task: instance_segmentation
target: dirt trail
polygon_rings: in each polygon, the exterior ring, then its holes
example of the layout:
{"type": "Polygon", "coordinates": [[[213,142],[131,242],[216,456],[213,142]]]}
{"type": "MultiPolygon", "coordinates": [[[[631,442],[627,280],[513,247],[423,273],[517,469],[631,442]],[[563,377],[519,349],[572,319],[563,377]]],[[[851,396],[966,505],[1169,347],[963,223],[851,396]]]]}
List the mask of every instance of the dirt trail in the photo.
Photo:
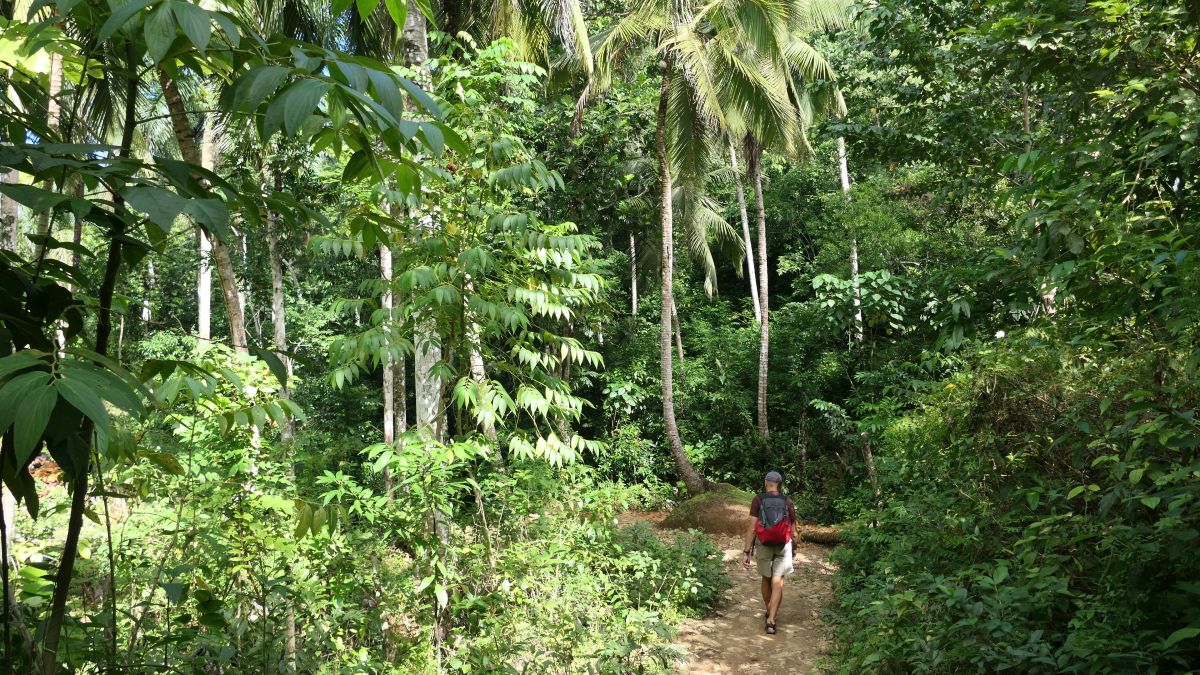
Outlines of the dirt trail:
{"type": "MultiPolygon", "coordinates": [[[[778,634],[769,636],[764,629],[764,612],[760,590],[760,578],[755,569],[746,570],[741,567],[741,539],[726,535],[713,538],[724,551],[726,571],[734,585],[713,613],[703,618],[687,620],[680,627],[678,645],[688,653],[678,672],[702,675],[726,675],[736,673],[813,673],[827,645],[824,626],[820,618],[821,607],[832,599],[832,576],[834,568],[829,561],[827,547],[803,542],[797,546],[794,560],[795,572],[788,577],[778,620],[778,634]]],[[[663,517],[658,514],[629,514],[627,522],[643,520],[658,526],[663,517]]]]}

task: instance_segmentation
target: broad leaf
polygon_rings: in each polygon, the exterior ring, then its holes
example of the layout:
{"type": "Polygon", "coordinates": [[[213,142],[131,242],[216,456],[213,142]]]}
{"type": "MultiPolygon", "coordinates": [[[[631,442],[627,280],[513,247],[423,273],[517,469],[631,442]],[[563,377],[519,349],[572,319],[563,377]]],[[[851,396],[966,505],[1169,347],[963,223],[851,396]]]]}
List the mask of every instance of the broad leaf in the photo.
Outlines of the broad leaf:
{"type": "Polygon", "coordinates": [[[211,16],[209,12],[196,5],[185,1],[181,2],[171,2],[170,6],[182,30],[194,47],[203,55],[211,39],[211,16]]]}
{"type": "Polygon", "coordinates": [[[102,42],[107,40],[118,30],[125,26],[137,13],[146,8],[154,5],[161,0],[135,0],[117,8],[97,33],[97,39],[102,42]]]}
{"type": "Polygon", "coordinates": [[[23,466],[34,452],[45,430],[58,398],[57,391],[47,383],[36,384],[25,390],[13,424],[15,456],[18,465],[23,466]]]}

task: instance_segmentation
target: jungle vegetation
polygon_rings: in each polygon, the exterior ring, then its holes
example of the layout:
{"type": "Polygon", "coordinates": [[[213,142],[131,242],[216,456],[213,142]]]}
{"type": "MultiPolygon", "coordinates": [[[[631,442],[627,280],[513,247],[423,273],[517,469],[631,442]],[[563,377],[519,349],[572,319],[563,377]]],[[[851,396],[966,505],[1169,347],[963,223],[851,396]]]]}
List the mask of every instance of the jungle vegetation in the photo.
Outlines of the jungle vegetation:
{"type": "Polygon", "coordinates": [[[674,627],[713,608],[727,586],[719,549],[700,532],[665,541],[643,527],[618,528],[614,516],[627,509],[663,510],[724,483],[755,490],[766,468],[781,470],[804,521],[842,526],[827,668],[834,672],[1182,672],[1200,663],[1200,424],[1199,420],[1200,7],[1180,0],[871,0],[540,0],[5,0],[0,30],[0,475],[3,486],[0,671],[45,673],[665,672],[677,666],[674,627]]]}

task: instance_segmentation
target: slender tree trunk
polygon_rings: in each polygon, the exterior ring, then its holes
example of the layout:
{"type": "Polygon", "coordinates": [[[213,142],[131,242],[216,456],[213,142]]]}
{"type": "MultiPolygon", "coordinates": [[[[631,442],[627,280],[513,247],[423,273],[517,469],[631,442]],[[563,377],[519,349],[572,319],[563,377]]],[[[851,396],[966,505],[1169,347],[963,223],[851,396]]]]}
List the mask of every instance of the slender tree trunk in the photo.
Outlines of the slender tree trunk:
{"type": "MultiPolygon", "coordinates": [[[[681,329],[676,303],[673,294],[673,284],[672,287],[670,311],[672,322],[673,330],[678,357],[681,367],[684,363],[685,359],[682,342],[681,329]]],[[[674,250],[670,251],[669,259],[672,270],[672,280],[674,271],[674,250]]],[[[680,373],[682,382],[682,374],[682,370],[680,373]]]]}
{"type": "Polygon", "coordinates": [[[762,148],[753,137],[747,136],[746,143],[747,167],[748,176],[752,179],[755,199],[758,233],[758,253],[760,308],[760,346],[757,400],[759,432],[765,437],[769,435],[767,399],[769,366],[769,299],[765,208],[763,200],[761,165],[762,148]]]}
{"type": "MultiPolygon", "coordinates": [[[[384,286],[380,301],[384,316],[383,329],[386,336],[385,343],[387,352],[383,364],[382,378],[383,400],[383,429],[384,443],[393,447],[396,442],[396,408],[394,359],[391,353],[394,297],[392,288],[393,272],[393,257],[389,242],[379,244],[380,273],[384,286]]],[[[385,468],[384,478],[386,492],[390,501],[393,494],[394,485],[390,468],[385,468]]]]}
{"type": "MultiPolygon", "coordinates": [[[[58,651],[82,525],[88,489],[90,458],[90,452],[72,479],[72,494],[66,535],[58,569],[56,573],[41,657],[43,675],[57,675],[58,651]]],[[[105,269],[99,289],[97,323],[95,331],[95,351],[102,356],[108,355],[112,330],[112,305],[121,264],[121,252],[124,227],[120,220],[110,237],[105,269]]],[[[136,104],[139,82],[137,77],[127,77],[126,81],[125,114],[120,150],[123,157],[129,157],[136,123],[136,104]]],[[[89,448],[94,436],[94,423],[87,419],[81,426],[80,433],[89,448]]],[[[126,54],[126,68],[135,68],[133,49],[129,47],[126,54]]],[[[115,208],[120,212],[126,209],[119,193],[113,197],[115,208]]]]}
{"type": "Polygon", "coordinates": [[[632,315],[636,316],[638,312],[638,277],[637,262],[636,239],[632,231],[629,236],[631,264],[630,262],[631,276],[631,295],[632,315]]]}
{"type": "MultiPolygon", "coordinates": [[[[76,217],[73,222],[72,243],[77,247],[71,251],[71,267],[78,269],[81,262],[81,254],[78,249],[82,241],[83,219],[76,217]]],[[[84,191],[85,187],[82,179],[77,176],[73,183],[73,197],[80,199],[84,198],[84,191]]]]}
{"type": "Polygon", "coordinates": [[[865,431],[860,435],[863,443],[863,452],[865,464],[867,470],[869,481],[872,487],[872,491],[877,501],[881,498],[881,489],[878,480],[873,454],[873,450],[869,436],[865,431]]]}
{"type": "Polygon", "coordinates": [[[206,232],[201,228],[197,228],[196,232],[199,245],[199,262],[197,278],[197,305],[198,309],[197,330],[201,348],[205,349],[209,346],[211,339],[211,307],[212,285],[212,244],[206,232]]]}
{"type": "Polygon", "coordinates": [[[668,55],[662,71],[662,81],[657,115],[656,148],[661,184],[661,224],[662,228],[661,283],[662,309],[660,319],[660,371],[662,390],[664,425],[670,450],[678,471],[689,493],[693,495],[703,493],[707,487],[707,482],[696,470],[684,451],[676,421],[673,390],[672,329],[674,308],[673,293],[673,267],[672,262],[673,238],[672,181],[665,137],[666,117],[670,83],[673,67],[673,58],[668,55]]]}
{"type": "MultiPolygon", "coordinates": [[[[283,264],[276,231],[273,227],[267,234],[266,239],[270,261],[272,290],[271,297],[271,306],[273,346],[290,377],[292,369],[290,357],[286,353],[289,349],[287,339],[283,264]]],[[[290,418],[280,427],[280,440],[286,446],[294,440],[295,428],[294,421],[290,418]]],[[[290,398],[290,382],[282,386],[279,397],[290,398]]],[[[269,213],[268,220],[275,221],[275,215],[269,213]]],[[[271,223],[268,227],[277,226],[277,223],[271,223]]]]}
{"type": "MultiPolygon", "coordinates": [[[[856,343],[862,343],[864,338],[864,325],[862,308],[857,238],[853,223],[851,223],[850,242],[850,260],[854,313],[854,335],[856,343]]],[[[848,167],[848,158],[844,138],[839,136],[837,140],[840,179],[843,192],[847,201],[851,199],[850,193],[851,185],[848,167]]]]}
{"type": "MultiPolygon", "coordinates": [[[[152,258],[147,261],[145,284],[142,301],[141,314],[141,319],[143,324],[149,324],[153,316],[152,307],[150,301],[150,295],[154,290],[157,281],[155,268],[153,259],[152,258]]],[[[144,329],[149,332],[148,325],[144,329]]]]}
{"type": "MultiPolygon", "coordinates": [[[[283,262],[278,240],[279,223],[277,213],[268,212],[268,230],[266,238],[271,271],[271,301],[273,345],[289,376],[289,382],[282,385],[279,394],[281,398],[290,398],[290,379],[292,365],[288,352],[283,262]]],[[[285,658],[289,673],[298,671],[297,651],[297,631],[295,601],[289,598],[284,619],[285,623],[285,658]]],[[[285,452],[290,453],[295,434],[295,421],[289,416],[280,426],[280,440],[285,452]]],[[[281,176],[276,172],[274,177],[275,191],[281,191],[281,176]]],[[[289,475],[294,481],[295,475],[294,464],[289,462],[289,475]]]]}
{"type": "Polygon", "coordinates": [[[736,192],[742,228],[747,274],[751,291],[753,307],[756,321],[762,322],[762,312],[757,277],[756,262],[757,258],[755,254],[750,235],[748,212],[741,173],[734,140],[729,138],[729,151],[731,166],[735,179],[736,192]]]}
{"type": "MultiPolygon", "coordinates": [[[[212,255],[226,308],[232,346],[239,354],[248,352],[244,317],[233,264],[227,244],[214,237],[211,241],[212,255]]],[[[212,169],[204,163],[204,158],[196,147],[195,134],[188,120],[182,97],[175,82],[160,68],[158,74],[164,97],[167,103],[173,129],[184,162],[212,169]]],[[[209,162],[216,165],[215,125],[206,125],[205,144],[213,143],[209,162]]]]}
{"type": "MultiPolygon", "coordinates": [[[[19,203],[4,193],[0,193],[0,238],[0,243],[8,250],[19,253],[20,239],[19,225],[20,207],[19,203]]],[[[20,175],[15,169],[10,168],[8,172],[3,174],[2,179],[3,184],[10,185],[15,185],[19,183],[20,175]]]]}
{"type": "MultiPolygon", "coordinates": [[[[432,370],[442,359],[441,338],[434,316],[418,318],[414,331],[414,381],[417,428],[432,441],[441,442],[446,429],[446,416],[442,409],[443,382],[432,370]]],[[[402,34],[402,54],[405,65],[421,69],[416,83],[427,90],[431,85],[425,70],[429,54],[429,49],[426,19],[413,0],[409,0],[406,19],[402,34]]],[[[449,637],[449,622],[445,609],[435,606],[435,624],[434,635],[439,671],[445,651],[443,646],[449,637]]],[[[445,513],[435,509],[433,516],[433,527],[442,549],[442,555],[448,557],[452,554],[449,519],[445,513]]],[[[435,226],[431,214],[425,214],[420,217],[420,230],[431,231],[435,226]]]]}
{"type": "MultiPolygon", "coordinates": [[[[60,97],[63,80],[63,70],[62,55],[55,53],[50,54],[50,70],[48,79],[47,125],[54,133],[59,131],[61,114],[60,97]]],[[[47,237],[51,236],[52,224],[52,209],[48,209],[39,214],[36,230],[39,239],[35,246],[35,260],[40,261],[47,255],[47,237]]],[[[52,180],[46,180],[42,187],[47,190],[53,190],[53,184],[52,180]]]]}

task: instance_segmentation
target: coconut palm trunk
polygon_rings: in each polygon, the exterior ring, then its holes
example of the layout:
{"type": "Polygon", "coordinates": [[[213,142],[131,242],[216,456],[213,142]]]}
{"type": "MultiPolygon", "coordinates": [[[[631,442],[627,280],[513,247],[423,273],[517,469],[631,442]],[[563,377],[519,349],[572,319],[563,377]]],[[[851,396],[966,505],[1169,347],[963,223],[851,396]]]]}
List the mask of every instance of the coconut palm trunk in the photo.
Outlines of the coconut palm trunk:
{"type": "Polygon", "coordinates": [[[757,278],[758,278],[756,267],[757,260],[752,243],[750,234],[748,212],[742,177],[734,141],[730,137],[729,144],[730,165],[735,179],[736,194],[741,221],[747,272],[755,317],[758,322],[762,322],[762,311],[757,278]]]}
{"type": "MultiPolygon", "coordinates": [[[[216,269],[226,309],[232,346],[239,354],[248,352],[244,317],[234,269],[228,246],[214,237],[211,241],[213,263],[216,269]]],[[[161,87],[167,104],[174,133],[184,161],[196,165],[203,166],[203,159],[196,146],[194,131],[189,123],[181,94],[175,81],[164,71],[160,67],[158,74],[161,87]]]]}
{"type": "Polygon", "coordinates": [[[760,305],[760,349],[757,400],[759,432],[765,437],[769,435],[767,395],[768,391],[769,357],[769,304],[765,208],[763,200],[761,165],[762,147],[752,136],[746,136],[747,173],[753,185],[756,207],[760,305]]]}
{"type": "Polygon", "coordinates": [[[670,450],[678,471],[689,493],[694,495],[706,491],[707,483],[694,467],[683,449],[675,415],[673,392],[672,328],[674,311],[672,251],[673,247],[673,222],[671,168],[666,148],[666,122],[670,82],[672,74],[672,57],[667,56],[662,70],[663,74],[657,115],[656,148],[661,184],[661,223],[662,227],[661,280],[662,309],[660,319],[660,370],[662,390],[664,425],[670,450]]]}

